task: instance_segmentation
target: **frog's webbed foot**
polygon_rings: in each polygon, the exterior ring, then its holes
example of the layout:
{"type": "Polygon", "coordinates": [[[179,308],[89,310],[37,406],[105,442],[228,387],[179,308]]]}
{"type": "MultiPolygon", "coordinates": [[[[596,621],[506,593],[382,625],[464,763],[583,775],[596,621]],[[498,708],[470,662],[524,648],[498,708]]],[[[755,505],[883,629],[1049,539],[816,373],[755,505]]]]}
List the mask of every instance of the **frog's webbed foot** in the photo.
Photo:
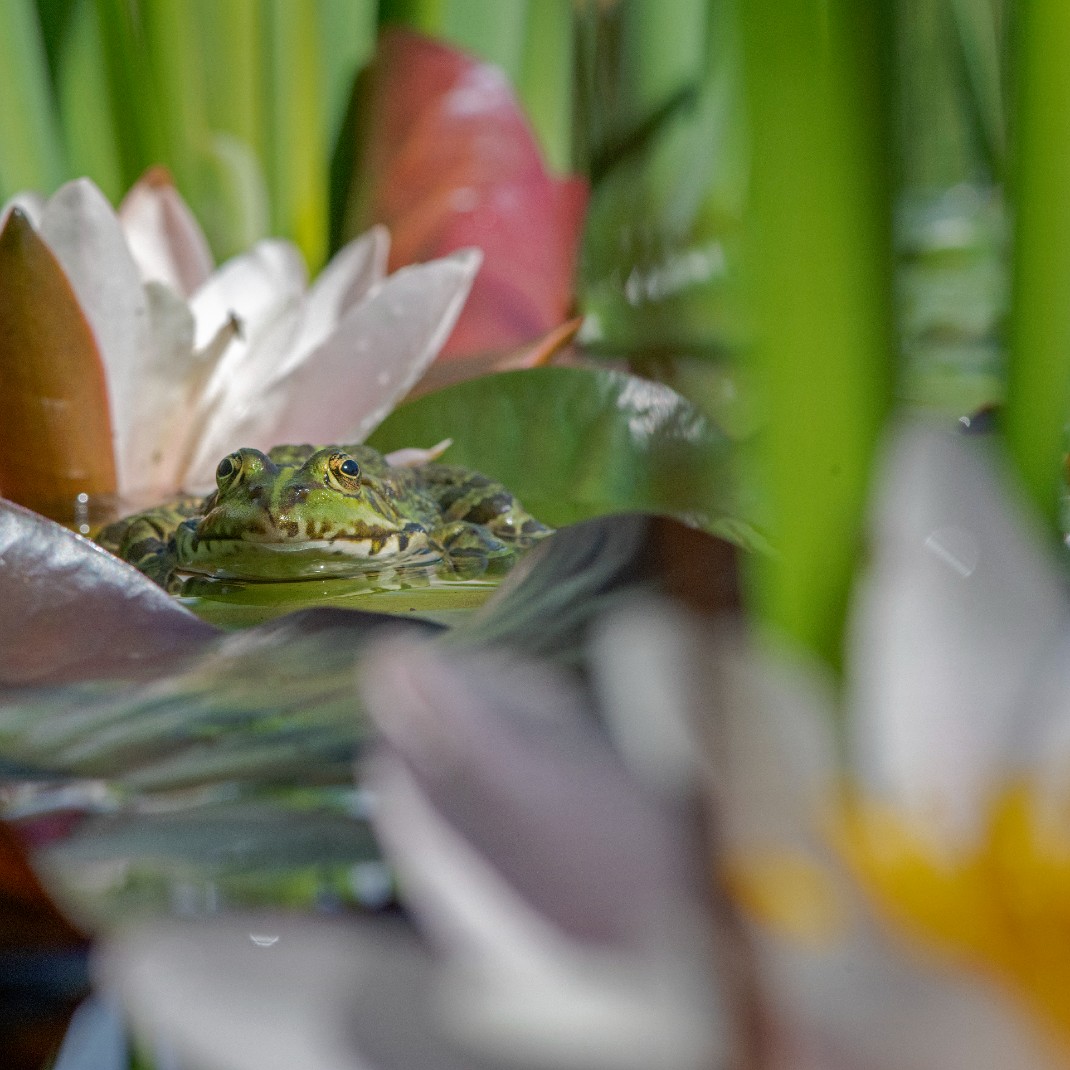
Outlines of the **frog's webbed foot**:
{"type": "Polygon", "coordinates": [[[94,539],[97,543],[136,568],[158,585],[173,593],[175,568],[177,561],[173,535],[178,526],[188,517],[199,513],[202,499],[189,497],[123,519],[101,530],[94,539]]]}
{"type": "Polygon", "coordinates": [[[425,470],[425,478],[446,522],[464,522],[484,528],[493,538],[514,548],[525,548],[551,533],[552,529],[532,517],[505,486],[479,473],[455,466],[431,464],[425,470]]]}
{"type": "Polygon", "coordinates": [[[497,537],[485,526],[462,520],[445,523],[434,532],[434,540],[447,558],[473,558],[488,559],[513,553],[513,548],[497,537]]]}

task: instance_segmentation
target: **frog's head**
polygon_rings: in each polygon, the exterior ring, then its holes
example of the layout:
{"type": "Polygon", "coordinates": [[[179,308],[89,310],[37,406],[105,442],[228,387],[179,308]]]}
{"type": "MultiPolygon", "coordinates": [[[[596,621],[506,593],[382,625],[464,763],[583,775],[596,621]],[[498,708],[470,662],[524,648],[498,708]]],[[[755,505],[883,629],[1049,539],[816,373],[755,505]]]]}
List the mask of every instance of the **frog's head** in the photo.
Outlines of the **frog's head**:
{"type": "Polygon", "coordinates": [[[204,516],[181,525],[174,536],[179,570],[241,579],[272,580],[355,574],[399,557],[429,556],[427,529],[403,516],[378,482],[364,474],[355,458],[332,447],[317,451],[301,465],[276,465],[263,452],[246,448],[226,456],[216,469],[217,489],[206,502],[204,516]]]}

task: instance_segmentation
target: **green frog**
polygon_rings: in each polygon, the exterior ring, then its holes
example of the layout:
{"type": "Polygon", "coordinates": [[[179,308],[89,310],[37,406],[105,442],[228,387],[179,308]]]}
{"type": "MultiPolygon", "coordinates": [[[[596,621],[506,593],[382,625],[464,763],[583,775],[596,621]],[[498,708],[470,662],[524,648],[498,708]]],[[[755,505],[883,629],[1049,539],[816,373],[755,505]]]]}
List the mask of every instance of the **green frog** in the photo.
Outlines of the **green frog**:
{"type": "Polygon", "coordinates": [[[217,489],[205,498],[185,496],[114,523],[97,533],[96,541],[166,588],[175,590],[180,576],[189,574],[247,581],[279,581],[354,575],[395,564],[476,564],[511,555],[548,534],[550,529],[531,516],[504,486],[477,472],[452,464],[432,463],[397,465],[366,445],[327,446],[287,445],[264,452],[246,447],[226,456],[216,468],[217,489]]]}

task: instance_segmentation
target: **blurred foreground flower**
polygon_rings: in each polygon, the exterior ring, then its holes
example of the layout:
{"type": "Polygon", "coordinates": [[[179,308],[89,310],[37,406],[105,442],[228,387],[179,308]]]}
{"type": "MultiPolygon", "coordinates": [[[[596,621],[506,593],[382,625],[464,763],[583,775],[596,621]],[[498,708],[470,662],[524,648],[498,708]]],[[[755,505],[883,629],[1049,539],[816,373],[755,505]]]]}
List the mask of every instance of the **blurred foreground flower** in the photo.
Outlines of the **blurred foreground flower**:
{"type": "Polygon", "coordinates": [[[0,487],[7,497],[69,520],[77,500],[115,494],[128,506],[210,487],[218,458],[239,446],[269,447],[282,441],[360,441],[377,425],[435,358],[460,312],[482,257],[473,249],[385,276],[389,238],[379,227],[343,248],[310,288],[300,252],[287,241],[266,240],[214,271],[202,232],[165,175],[155,172],[133,187],[116,215],[95,185],[84,179],[63,186],[47,203],[25,195],[0,213],[0,487]]]}
{"type": "Polygon", "coordinates": [[[401,894],[423,935],[382,925],[262,916],[232,918],[199,926],[172,922],[120,936],[101,960],[101,976],[139,1025],[170,1039],[178,1053],[209,1069],[251,1070],[298,1065],[310,1070],[356,1067],[426,1070],[558,1067],[597,1070],[697,1070],[722,1064],[732,1046],[728,1010],[713,981],[714,935],[698,833],[695,753],[675,687],[652,693],[647,683],[679,680],[684,653],[663,620],[645,610],[608,624],[594,657],[597,696],[613,711],[607,728],[575,678],[552,666],[496,652],[471,653],[396,638],[373,650],[364,662],[363,698],[384,739],[370,770],[376,822],[388,857],[399,871],[401,894]]]}
{"type": "Polygon", "coordinates": [[[611,624],[589,661],[608,735],[571,679],[539,664],[397,642],[366,666],[364,696],[385,740],[376,763],[377,823],[407,904],[432,942],[432,952],[408,935],[251,918],[199,933],[189,925],[126,938],[110,955],[108,971],[138,1021],[161,1025],[209,1066],[261,1068],[275,1046],[306,1067],[644,1067],[757,1066],[779,1070],[1050,1069],[1070,1064],[1068,758],[1070,754],[1070,666],[1064,584],[996,480],[984,443],[913,429],[897,438],[882,487],[870,566],[855,607],[843,716],[816,669],[722,630],[714,636],[650,612],[611,624]],[[695,836],[696,750],[683,727],[691,712],[709,726],[711,845],[695,836]],[[710,848],[739,927],[705,894],[703,858],[710,848]],[[214,1014],[227,992],[247,993],[243,1016],[214,1014]]]}
{"type": "Polygon", "coordinates": [[[1024,510],[1008,500],[987,443],[913,428],[893,442],[876,513],[869,566],[859,590],[850,632],[844,712],[837,720],[826,689],[808,667],[728,642],[715,670],[720,682],[715,731],[714,802],[724,847],[723,879],[747,918],[768,1013],[770,1064],[778,1067],[985,1068],[1066,1066],[1070,1061],[1070,776],[1070,624],[1064,578],[1042,549],[1024,510]]]}

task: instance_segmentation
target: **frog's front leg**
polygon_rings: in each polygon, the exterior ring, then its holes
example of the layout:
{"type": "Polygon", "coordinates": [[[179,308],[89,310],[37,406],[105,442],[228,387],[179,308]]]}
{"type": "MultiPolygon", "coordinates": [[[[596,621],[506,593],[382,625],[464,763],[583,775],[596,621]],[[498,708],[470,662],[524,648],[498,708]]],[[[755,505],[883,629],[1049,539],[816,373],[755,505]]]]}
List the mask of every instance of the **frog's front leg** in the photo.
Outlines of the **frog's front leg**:
{"type": "Polygon", "coordinates": [[[204,498],[186,497],[156,508],[124,518],[100,530],[95,536],[95,542],[135,567],[150,579],[166,589],[170,589],[176,565],[174,534],[180,524],[188,518],[202,515],[204,498]]]}

